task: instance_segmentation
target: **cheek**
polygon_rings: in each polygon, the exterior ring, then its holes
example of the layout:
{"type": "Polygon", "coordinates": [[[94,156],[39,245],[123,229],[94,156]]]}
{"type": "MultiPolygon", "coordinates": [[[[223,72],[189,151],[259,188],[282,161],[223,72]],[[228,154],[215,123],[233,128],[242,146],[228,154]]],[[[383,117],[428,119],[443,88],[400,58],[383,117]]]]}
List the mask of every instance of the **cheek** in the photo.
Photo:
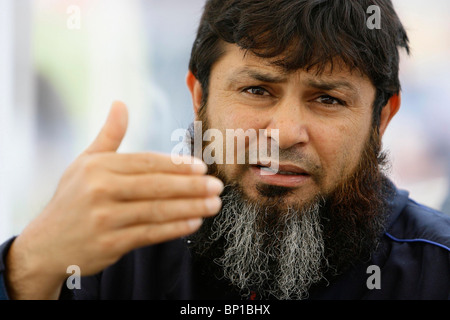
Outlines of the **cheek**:
{"type": "Polygon", "coordinates": [[[258,126],[255,116],[251,114],[243,108],[235,105],[224,97],[213,97],[209,100],[206,112],[209,128],[213,128],[219,130],[222,134],[223,142],[222,149],[223,161],[217,164],[217,169],[229,183],[239,179],[246,167],[238,164],[238,155],[237,144],[234,140],[234,160],[227,164],[227,130],[236,130],[241,129],[245,132],[249,129],[257,130],[258,126]]]}
{"type": "Polygon", "coordinates": [[[264,128],[265,122],[269,118],[271,117],[271,113],[269,109],[263,110],[244,104],[239,101],[239,97],[236,92],[217,89],[211,91],[208,102],[208,117],[212,126],[214,125],[217,129],[241,129],[245,131],[248,129],[255,129],[255,130],[264,128]]]}
{"type": "Polygon", "coordinates": [[[312,141],[319,156],[324,173],[325,178],[323,182],[325,190],[329,191],[341,182],[354,171],[360,160],[362,151],[369,134],[369,127],[344,125],[337,125],[318,130],[311,136],[315,137],[312,141]]]}
{"type": "Polygon", "coordinates": [[[263,128],[259,116],[254,113],[249,111],[242,107],[234,105],[228,104],[224,106],[222,101],[221,105],[218,105],[214,108],[210,108],[208,115],[208,119],[210,120],[210,126],[218,129],[225,132],[226,129],[232,129],[234,130],[241,129],[244,131],[251,129],[257,130],[259,128],[263,128]]]}
{"type": "MultiPolygon", "coordinates": [[[[226,101],[221,100],[221,101],[208,109],[207,114],[209,123],[209,127],[217,129],[221,132],[223,137],[224,151],[226,150],[227,129],[231,132],[243,132],[245,133],[250,132],[258,134],[259,130],[264,128],[263,123],[260,116],[254,114],[255,113],[248,110],[244,107],[236,104],[231,103],[227,104],[226,101]]],[[[238,145],[235,141],[234,146],[238,145]]]]}

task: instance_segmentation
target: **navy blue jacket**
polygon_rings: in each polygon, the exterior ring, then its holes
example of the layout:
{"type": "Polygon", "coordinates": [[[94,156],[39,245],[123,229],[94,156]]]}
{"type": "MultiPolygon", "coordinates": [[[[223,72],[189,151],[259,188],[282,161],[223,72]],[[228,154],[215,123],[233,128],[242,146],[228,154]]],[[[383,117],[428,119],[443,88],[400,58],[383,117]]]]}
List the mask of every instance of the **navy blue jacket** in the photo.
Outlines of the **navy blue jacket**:
{"type": "MultiPolygon", "coordinates": [[[[382,244],[374,255],[371,261],[356,266],[326,285],[313,287],[309,299],[433,299],[450,300],[450,217],[410,200],[407,191],[397,190],[393,201],[388,230],[382,237],[382,244]],[[380,271],[380,289],[368,287],[367,282],[374,272],[367,268],[372,265],[378,266],[380,271]]],[[[81,289],[68,290],[64,285],[60,299],[229,299],[241,299],[241,296],[224,282],[208,274],[202,274],[193,259],[185,242],[181,239],[135,250],[122,257],[118,262],[95,276],[82,277],[81,289]]],[[[13,238],[0,246],[0,299],[7,299],[8,295],[4,284],[4,260],[13,238]]]]}

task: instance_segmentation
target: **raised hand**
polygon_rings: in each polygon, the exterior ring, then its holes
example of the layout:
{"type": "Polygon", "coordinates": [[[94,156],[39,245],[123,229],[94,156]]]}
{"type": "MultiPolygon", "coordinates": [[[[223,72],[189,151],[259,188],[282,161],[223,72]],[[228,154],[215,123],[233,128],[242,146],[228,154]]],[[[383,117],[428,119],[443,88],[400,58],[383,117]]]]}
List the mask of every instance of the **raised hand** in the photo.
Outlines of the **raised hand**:
{"type": "Polygon", "coordinates": [[[205,175],[207,169],[205,164],[199,160],[174,164],[170,155],[154,153],[121,154],[116,153],[126,132],[128,115],[126,105],[115,101],[104,126],[94,141],[70,166],[64,174],[53,197],[42,213],[33,220],[15,240],[7,256],[7,283],[10,296],[14,299],[34,299],[57,298],[67,275],[66,270],[69,265],[79,265],[82,275],[95,274],[112,264],[129,251],[141,247],[181,237],[194,232],[201,226],[202,218],[216,215],[222,205],[219,196],[223,189],[223,183],[216,178],[205,175]]]}

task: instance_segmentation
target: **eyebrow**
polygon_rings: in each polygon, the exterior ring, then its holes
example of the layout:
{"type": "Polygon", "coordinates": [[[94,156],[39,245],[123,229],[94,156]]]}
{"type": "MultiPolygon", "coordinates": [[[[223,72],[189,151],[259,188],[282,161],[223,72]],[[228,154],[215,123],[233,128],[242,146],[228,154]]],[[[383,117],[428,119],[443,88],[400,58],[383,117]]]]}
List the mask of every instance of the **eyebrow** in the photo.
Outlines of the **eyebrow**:
{"type": "MultiPolygon", "coordinates": [[[[281,74],[279,75],[271,73],[253,69],[246,67],[230,76],[229,79],[230,82],[237,82],[243,78],[249,77],[262,82],[269,83],[282,83],[287,82],[288,78],[288,74],[281,74]]],[[[339,89],[346,89],[352,92],[352,93],[356,93],[357,91],[356,87],[349,82],[345,80],[336,80],[314,79],[309,79],[305,81],[306,85],[313,88],[325,91],[329,91],[339,89]]]]}
{"type": "Polygon", "coordinates": [[[237,81],[242,78],[249,77],[262,82],[273,83],[279,83],[286,82],[287,80],[287,76],[285,75],[277,75],[252,69],[246,68],[233,74],[229,79],[231,83],[237,81]]]}
{"type": "Polygon", "coordinates": [[[356,88],[349,82],[344,80],[329,80],[331,81],[324,80],[320,80],[310,79],[306,81],[306,85],[313,88],[318,89],[325,91],[329,91],[337,89],[346,89],[352,91],[353,93],[357,92],[356,88]]]}

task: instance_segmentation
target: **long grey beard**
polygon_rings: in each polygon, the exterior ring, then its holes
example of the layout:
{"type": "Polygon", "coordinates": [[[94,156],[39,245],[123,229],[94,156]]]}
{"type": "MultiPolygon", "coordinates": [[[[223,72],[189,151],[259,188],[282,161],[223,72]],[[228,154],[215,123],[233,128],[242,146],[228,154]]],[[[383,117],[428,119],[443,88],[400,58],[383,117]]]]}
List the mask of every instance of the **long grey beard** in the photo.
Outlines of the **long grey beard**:
{"type": "Polygon", "coordinates": [[[223,268],[224,276],[236,286],[245,294],[255,290],[261,297],[281,299],[299,299],[306,298],[311,285],[323,279],[323,273],[327,263],[324,252],[323,230],[320,221],[320,207],[324,200],[318,199],[300,210],[290,207],[283,211],[278,209],[276,204],[267,206],[256,203],[251,203],[241,197],[241,193],[237,189],[223,197],[223,208],[221,212],[212,222],[209,239],[213,243],[220,239],[224,239],[223,255],[215,259],[216,263],[223,268]]]}

